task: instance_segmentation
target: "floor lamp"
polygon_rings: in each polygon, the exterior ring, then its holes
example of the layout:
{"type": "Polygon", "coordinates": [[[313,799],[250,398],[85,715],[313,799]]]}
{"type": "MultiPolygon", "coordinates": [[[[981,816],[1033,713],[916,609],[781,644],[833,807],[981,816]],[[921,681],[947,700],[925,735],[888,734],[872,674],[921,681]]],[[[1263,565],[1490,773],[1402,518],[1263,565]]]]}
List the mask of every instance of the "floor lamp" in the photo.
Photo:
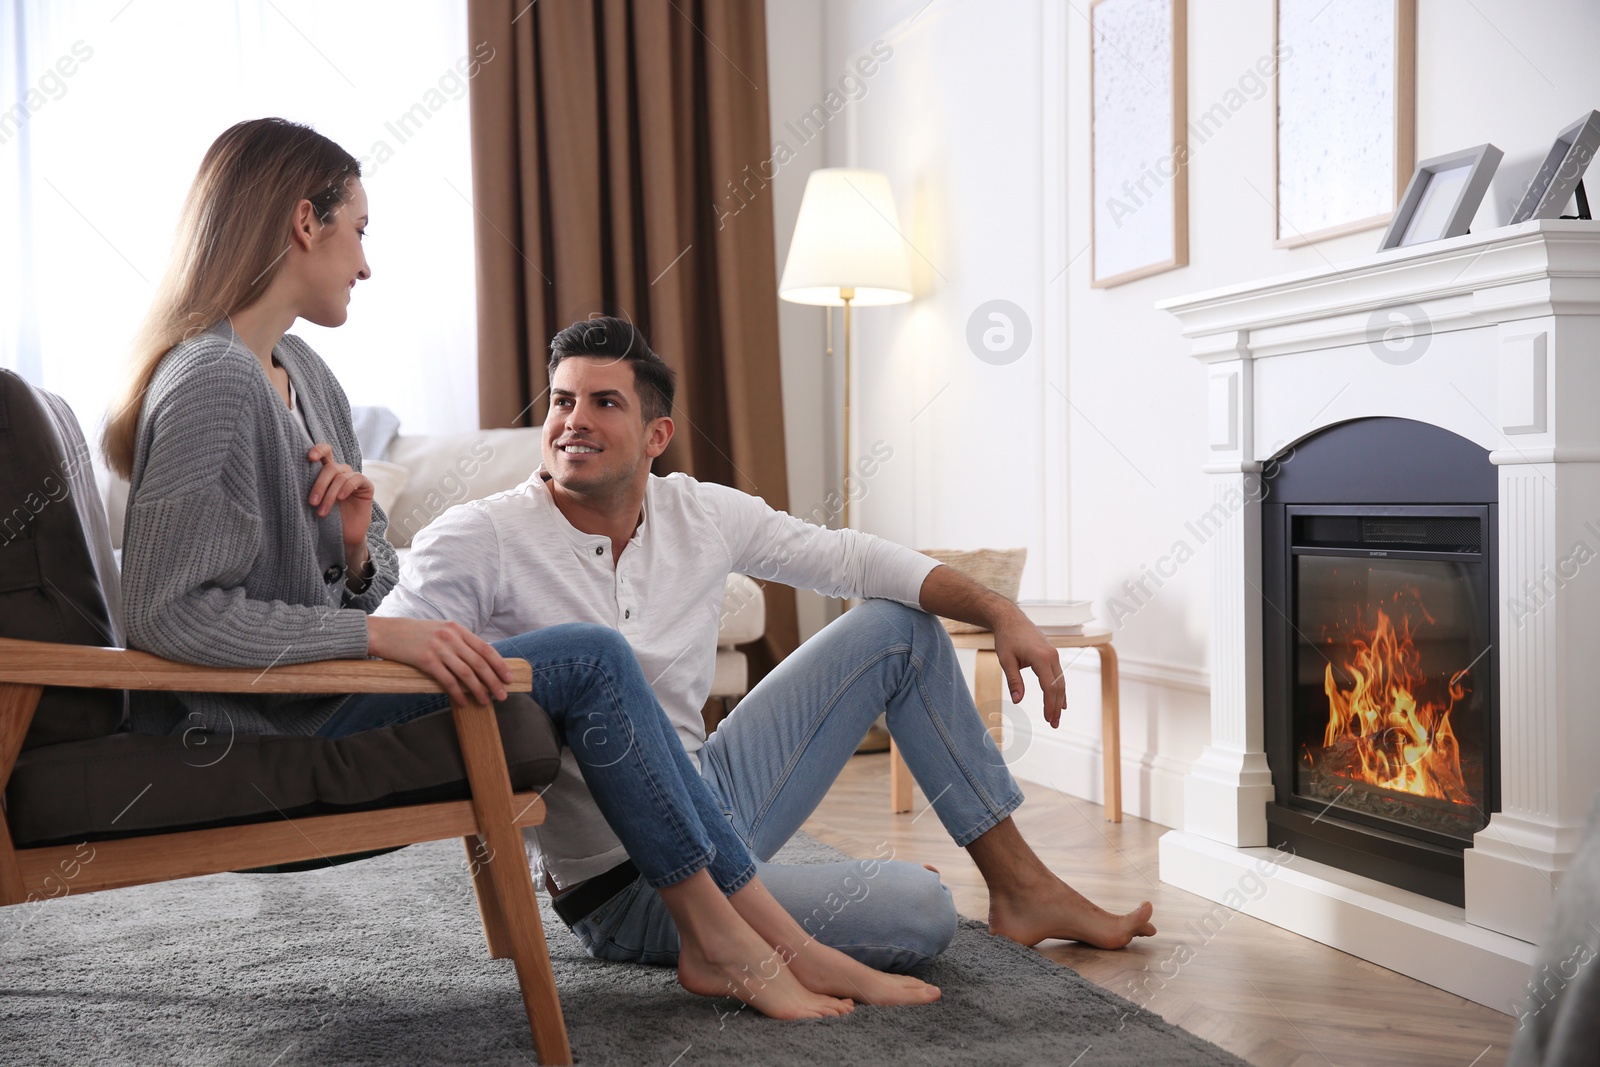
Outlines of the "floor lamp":
{"type": "MultiPolygon", "coordinates": [[[[873,306],[907,302],[912,298],[909,266],[888,177],[881,171],[847,168],[826,168],[813,171],[808,178],[779,289],[780,298],[794,303],[843,308],[844,382],[843,388],[842,527],[851,526],[848,483],[851,466],[852,306],[873,306]]],[[[828,347],[831,355],[831,321],[828,347]]]]}

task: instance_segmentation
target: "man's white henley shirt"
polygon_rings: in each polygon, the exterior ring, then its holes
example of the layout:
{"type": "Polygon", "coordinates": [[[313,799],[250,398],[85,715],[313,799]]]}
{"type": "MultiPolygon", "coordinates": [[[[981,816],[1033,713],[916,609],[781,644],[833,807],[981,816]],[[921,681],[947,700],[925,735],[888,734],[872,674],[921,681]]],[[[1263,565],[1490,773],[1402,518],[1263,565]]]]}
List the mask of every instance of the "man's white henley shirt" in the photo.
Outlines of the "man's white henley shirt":
{"type": "MultiPolygon", "coordinates": [[[[376,611],[380,615],[457,621],[490,642],[566,622],[594,622],[620,631],[633,647],[645,676],[693,761],[706,740],[701,713],[713,679],[719,619],[727,574],[737,572],[834,596],[880,597],[917,607],[922,583],[937,563],[925,555],[855,530],[828,530],[779,511],[747,493],[677,474],[649,479],[641,523],[618,560],[607,536],[580,532],[561,513],[539,471],[526,482],[508,491],[452,508],[419,533],[401,568],[399,583],[376,611]]],[[[569,749],[556,781],[546,793],[547,823],[529,831],[539,866],[563,888],[604,872],[627,856],[592,799],[569,749]]]]}

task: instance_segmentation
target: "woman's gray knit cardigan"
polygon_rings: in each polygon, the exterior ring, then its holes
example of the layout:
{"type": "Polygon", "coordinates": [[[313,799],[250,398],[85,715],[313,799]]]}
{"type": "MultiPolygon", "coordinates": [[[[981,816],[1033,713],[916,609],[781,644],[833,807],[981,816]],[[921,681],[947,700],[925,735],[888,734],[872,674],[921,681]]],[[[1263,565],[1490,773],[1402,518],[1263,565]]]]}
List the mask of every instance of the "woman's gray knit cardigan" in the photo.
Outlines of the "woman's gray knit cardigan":
{"type": "MultiPolygon", "coordinates": [[[[143,399],[124,530],[122,566],[125,624],[129,645],[191,664],[264,668],[317,660],[367,657],[367,618],[397,581],[397,555],[384,537],[388,519],[375,505],[367,539],[377,576],[361,596],[346,589],[340,509],[319,520],[307,497],[323,465],[305,459],[310,445],[257,358],[224,322],[166,353],[143,399]]],[[[331,716],[345,696],[134,693],[131,726],[140,733],[171,733],[200,728],[217,732],[311,734],[331,716]]],[[[299,338],[285,334],[273,352],[292,380],[314,440],[330,444],[338,460],[360,469],[362,461],[345,395],[327,365],[299,338]]]]}

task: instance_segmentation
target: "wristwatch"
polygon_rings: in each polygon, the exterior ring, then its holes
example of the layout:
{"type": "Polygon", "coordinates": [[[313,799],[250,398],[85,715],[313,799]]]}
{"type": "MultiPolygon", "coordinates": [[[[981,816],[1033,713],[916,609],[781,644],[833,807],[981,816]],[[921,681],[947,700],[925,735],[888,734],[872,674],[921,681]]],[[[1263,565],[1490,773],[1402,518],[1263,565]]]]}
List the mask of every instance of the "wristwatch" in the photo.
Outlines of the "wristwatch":
{"type": "Polygon", "coordinates": [[[366,592],[376,576],[376,569],[373,557],[369,554],[367,561],[359,574],[351,573],[347,580],[347,587],[350,592],[358,595],[366,592]]]}

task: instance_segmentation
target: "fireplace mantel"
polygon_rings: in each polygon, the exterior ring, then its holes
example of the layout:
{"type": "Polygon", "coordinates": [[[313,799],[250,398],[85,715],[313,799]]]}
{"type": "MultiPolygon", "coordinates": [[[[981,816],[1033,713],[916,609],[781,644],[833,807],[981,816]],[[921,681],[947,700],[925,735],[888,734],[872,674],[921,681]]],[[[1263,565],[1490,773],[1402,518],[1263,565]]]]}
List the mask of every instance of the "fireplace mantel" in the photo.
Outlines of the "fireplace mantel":
{"type": "Polygon", "coordinates": [[[1162,841],[1162,877],[1218,900],[1268,840],[1264,809],[1273,789],[1263,749],[1262,699],[1260,469],[1320,429],[1358,418],[1385,416],[1427,421],[1488,449],[1499,472],[1501,809],[1465,853],[1466,907],[1455,909],[1302,860],[1290,865],[1253,910],[1276,923],[1504,1011],[1512,1011],[1600,778],[1600,551],[1600,222],[1538,221],[1379,254],[1348,263],[1170,300],[1156,306],[1176,316],[1208,376],[1208,481],[1229,524],[1214,538],[1211,739],[1185,781],[1185,826],[1162,841]],[[1597,557],[1594,568],[1572,561],[1581,542],[1597,557]]]}

